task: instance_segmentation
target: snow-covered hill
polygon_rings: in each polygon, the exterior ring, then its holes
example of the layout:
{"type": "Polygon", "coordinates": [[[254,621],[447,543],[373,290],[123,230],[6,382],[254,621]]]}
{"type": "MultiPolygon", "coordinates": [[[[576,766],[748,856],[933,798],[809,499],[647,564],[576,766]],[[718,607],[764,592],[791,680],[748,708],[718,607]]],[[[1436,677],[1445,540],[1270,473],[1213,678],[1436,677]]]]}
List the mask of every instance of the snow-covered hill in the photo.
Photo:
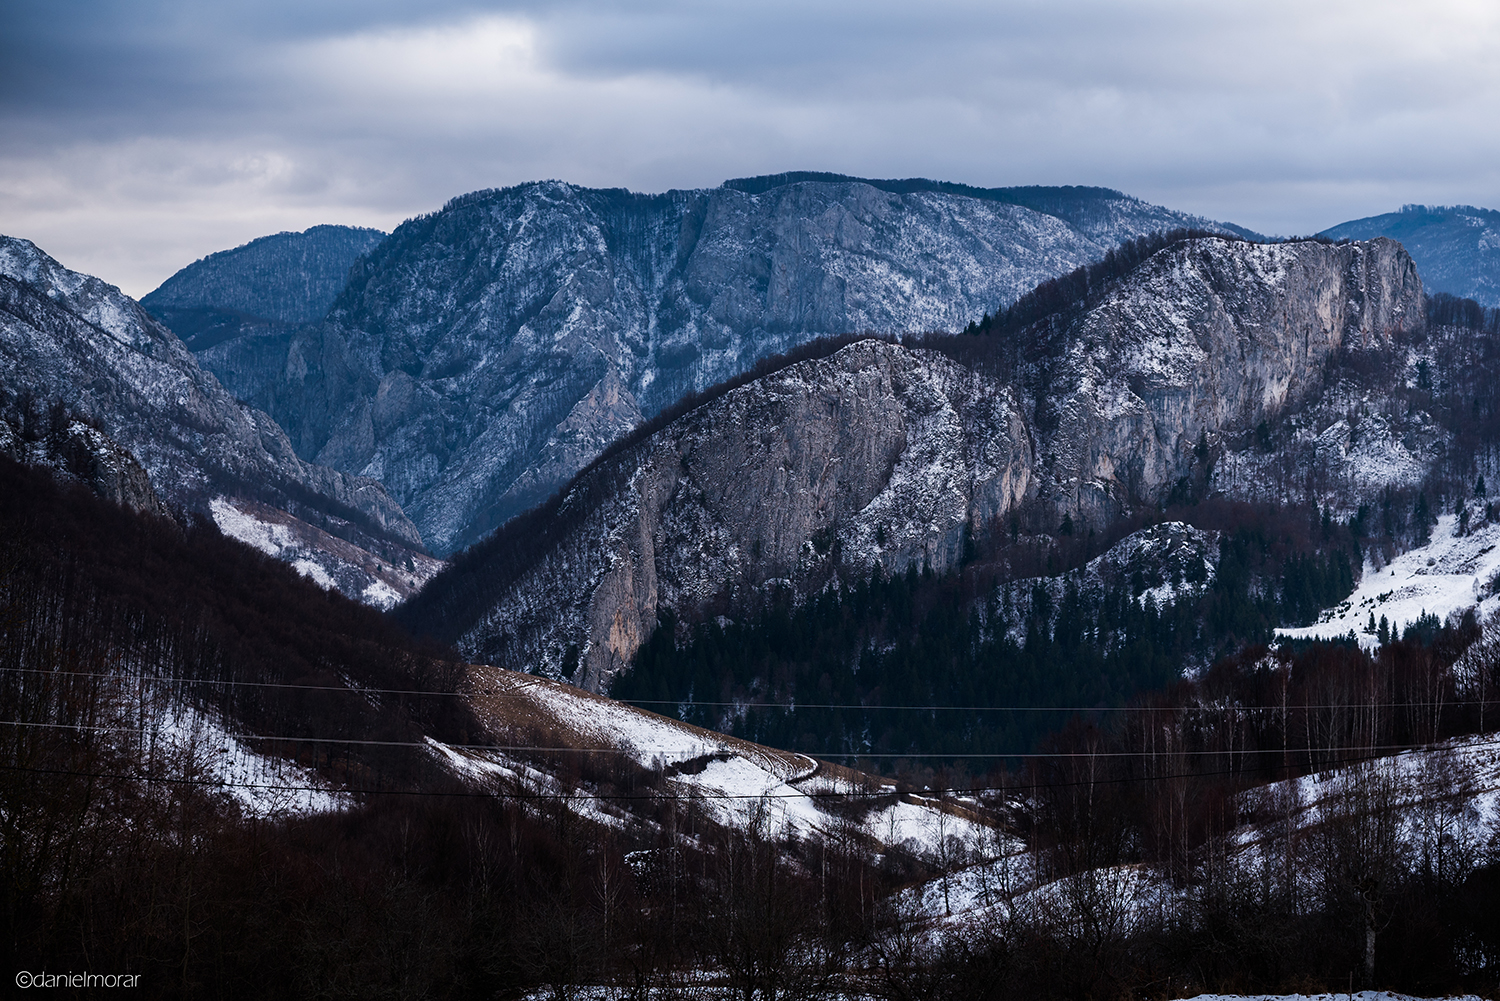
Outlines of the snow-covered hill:
{"type": "MultiPolygon", "coordinates": [[[[1236,809],[1247,821],[1228,834],[1224,857],[1216,859],[1218,879],[1275,882],[1280,876],[1265,869],[1284,863],[1270,860],[1274,851],[1300,841],[1310,842],[1321,825],[1359,820],[1373,802],[1393,817],[1393,836],[1404,864],[1417,866],[1436,837],[1463,864],[1480,864],[1500,826],[1500,734],[1456,738],[1392,756],[1249,789],[1241,794],[1236,809]]],[[[934,938],[1031,924],[1054,927],[1104,921],[1112,934],[1131,934],[1182,919],[1210,888],[1201,883],[1183,885],[1141,863],[1110,867],[1053,880],[1045,879],[1044,847],[1012,838],[978,845],[990,853],[984,860],[906,890],[901,901],[913,918],[928,925],[934,938]]],[[[1299,857],[1293,864],[1305,908],[1317,907],[1317,860],[1299,857]]]]}
{"type": "Polygon", "coordinates": [[[1450,614],[1474,607],[1481,622],[1500,610],[1500,523],[1483,520],[1485,504],[1470,502],[1469,510],[1477,514],[1467,532],[1459,532],[1460,516],[1451,514],[1439,517],[1428,544],[1408,551],[1379,566],[1367,560],[1357,590],[1337,606],[1323,611],[1313,626],[1277,629],[1277,635],[1293,639],[1341,639],[1352,634],[1362,647],[1372,650],[1379,646],[1379,620],[1388,620],[1391,634],[1396,636],[1425,614],[1444,621],[1450,614]]]}
{"type": "Polygon", "coordinates": [[[562,798],[581,816],[616,827],[653,829],[651,804],[656,801],[693,802],[713,822],[738,831],[757,825],[770,836],[856,838],[879,850],[896,850],[927,860],[937,858],[947,837],[974,844],[994,840],[994,824],[960,805],[900,789],[896,784],[798,754],[769,748],[706,730],[550,680],[481,665],[470,665],[471,703],[501,747],[493,750],[432,743],[433,752],[457,774],[481,789],[562,798]],[[614,759],[642,773],[642,786],[631,794],[579,781],[569,758],[583,755],[614,759]]]}

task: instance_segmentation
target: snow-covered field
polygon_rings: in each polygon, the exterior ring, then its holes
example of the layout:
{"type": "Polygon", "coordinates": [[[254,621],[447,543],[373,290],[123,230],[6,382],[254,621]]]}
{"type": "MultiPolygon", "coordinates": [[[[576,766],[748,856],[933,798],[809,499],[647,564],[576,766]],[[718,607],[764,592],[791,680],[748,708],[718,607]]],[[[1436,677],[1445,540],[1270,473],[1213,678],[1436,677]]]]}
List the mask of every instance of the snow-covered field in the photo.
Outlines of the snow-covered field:
{"type": "Polygon", "coordinates": [[[1403,553],[1378,570],[1367,562],[1357,589],[1343,603],[1320,614],[1318,623],[1306,627],[1278,629],[1276,634],[1293,639],[1331,639],[1347,636],[1352,630],[1361,646],[1371,650],[1379,644],[1378,636],[1368,631],[1370,617],[1388,619],[1395,635],[1426,613],[1442,619],[1450,613],[1477,605],[1481,621],[1500,609],[1500,595],[1493,594],[1492,582],[1500,571],[1500,524],[1485,523],[1464,536],[1456,534],[1459,519],[1451,514],[1440,517],[1428,545],[1403,553]]]}
{"type": "MultiPolygon", "coordinates": [[[[552,747],[626,754],[638,766],[662,773],[664,794],[694,800],[716,823],[742,828],[753,822],[771,836],[857,835],[883,846],[933,858],[950,838],[972,844],[994,838],[991,829],[961,807],[898,791],[894,783],[868,788],[865,779],[800,754],[772,749],[699,728],[543,678],[476,666],[475,710],[495,735],[545,732],[552,747]],[[832,799],[849,795],[879,798],[854,826],[827,805],[832,799]]],[[[458,773],[476,781],[526,773],[528,783],[561,792],[557,780],[501,751],[461,750],[434,744],[435,751],[458,773]]],[[[618,823],[635,823],[624,809],[607,798],[592,800],[586,796],[571,798],[579,812],[618,823]]]]}

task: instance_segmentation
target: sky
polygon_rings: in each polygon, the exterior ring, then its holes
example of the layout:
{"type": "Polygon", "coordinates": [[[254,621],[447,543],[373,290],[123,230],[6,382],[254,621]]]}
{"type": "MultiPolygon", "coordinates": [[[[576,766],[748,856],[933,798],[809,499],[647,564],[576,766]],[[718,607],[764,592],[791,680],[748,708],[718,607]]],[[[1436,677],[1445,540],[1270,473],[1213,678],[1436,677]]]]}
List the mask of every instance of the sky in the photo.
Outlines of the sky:
{"type": "Polygon", "coordinates": [[[716,185],[729,177],[819,169],[869,177],[927,177],[988,187],[1024,184],[1093,184],[1270,234],[1305,234],[1412,203],[1500,205],[1500,5],[1492,1],[1120,0],[861,2],[657,0],[539,3],[442,0],[0,0],[0,233],[29,238],[69,267],[100,276],[138,298],[192,260],[269,233],[332,222],[388,229],[468,191],[548,178],[649,192],[716,185]]]}

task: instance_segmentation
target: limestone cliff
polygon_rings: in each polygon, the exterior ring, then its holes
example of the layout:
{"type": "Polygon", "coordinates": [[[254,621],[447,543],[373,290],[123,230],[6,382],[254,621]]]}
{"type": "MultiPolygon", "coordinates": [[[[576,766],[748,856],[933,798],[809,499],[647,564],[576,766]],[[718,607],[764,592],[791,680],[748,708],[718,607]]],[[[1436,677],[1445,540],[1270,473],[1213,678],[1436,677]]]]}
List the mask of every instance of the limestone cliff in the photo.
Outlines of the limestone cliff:
{"type": "Polygon", "coordinates": [[[1122,237],[1206,222],[1100,189],[1028,189],[1007,194],[937,185],[776,178],[646,196],[546,182],[462,196],[439,212],[407,222],[360,262],[325,320],[289,336],[272,331],[204,349],[205,364],[219,365],[241,394],[275,415],[305,458],[384,482],[440,553],[476,540],[508,518],[545,499],[641,418],[749,368],[757,360],[821,336],[866,331],[888,334],[959,329],[1045,280],[1101,256],[1122,237]]]}
{"type": "Polygon", "coordinates": [[[1163,499],[1179,482],[1261,423],[1282,418],[1321,392],[1328,367],[1346,352],[1376,351],[1422,319],[1422,290],[1409,258],[1391,241],[1336,246],[1313,242],[1273,245],[1200,238],[1169,247],[1088,300],[1015,334],[1016,343],[983,344],[972,338],[928,342],[942,351],[868,340],[787,368],[718,396],[639,443],[607,456],[575,480],[560,501],[507,527],[440,577],[407,609],[408,620],[458,640],[468,656],[552,674],[577,664],[572,680],[596,689],[628,662],[666,607],[686,617],[731,612],[780,587],[802,595],[839,572],[900,571],[915,563],[945,571],[961,559],[966,534],[994,532],[1015,516],[1035,530],[1053,531],[1063,514],[1094,527],[1163,499]]]}

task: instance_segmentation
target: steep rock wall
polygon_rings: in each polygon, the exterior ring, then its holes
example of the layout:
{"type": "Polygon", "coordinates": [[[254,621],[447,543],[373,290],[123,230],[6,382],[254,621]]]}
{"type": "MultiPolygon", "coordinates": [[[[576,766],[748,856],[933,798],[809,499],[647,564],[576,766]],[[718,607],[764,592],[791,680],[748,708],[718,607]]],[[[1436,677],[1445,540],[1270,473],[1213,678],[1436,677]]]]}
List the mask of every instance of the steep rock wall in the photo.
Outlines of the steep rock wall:
{"type": "Polygon", "coordinates": [[[349,473],[377,477],[393,492],[438,552],[465,545],[553,492],[641,417],[750,368],[755,361],[824,334],[957,330],[1047,279],[1101,256],[1120,239],[1160,229],[1207,222],[1120,196],[1097,199],[1086,227],[1020,205],[935,191],[895,192],[850,180],[783,184],[752,192],[730,187],[647,196],[547,182],[463,196],[437,213],[405,223],[360,264],[325,322],[298,332],[286,352],[285,365],[249,397],[287,427],[300,454],[349,473]]]}
{"type": "Polygon", "coordinates": [[[1051,397],[1029,394],[1030,412],[1055,427],[1043,431],[1038,494],[1054,518],[1068,512],[1099,525],[1137,504],[1157,502],[1181,479],[1202,472],[1210,457],[1197,451],[1305,404],[1324,384],[1327,365],[1341,353],[1382,349],[1398,332],[1422,325],[1422,286],[1411,260],[1396,242],[1382,240],[1337,246],[1313,242],[1262,245],[1209,239],[1186,242],[1156,255],[1047,345],[1056,354],[1026,365],[1022,383],[1052,387],[1051,397]]]}
{"type": "Polygon", "coordinates": [[[593,481],[565,498],[558,518],[578,521],[558,546],[511,583],[503,598],[465,632],[460,644],[471,657],[559,668],[572,645],[582,654],[579,682],[596,689],[630,659],[655,626],[659,608],[697,609],[720,597],[732,604],[778,586],[807,587],[839,563],[900,569],[915,561],[943,571],[959,559],[965,531],[1015,504],[1029,488],[1031,443],[1009,395],[1002,387],[938,355],[865,340],[820,361],[801,363],[729,393],[584,476],[593,481]]]}
{"type": "MultiPolygon", "coordinates": [[[[538,554],[457,600],[456,579],[439,577],[411,612],[420,629],[423,603],[465,607],[447,633],[472,657],[555,675],[577,655],[575,681],[597,689],[629,661],[665,607],[688,617],[737,610],[778,586],[803,595],[840,570],[901,572],[915,563],[946,571],[961,557],[965,533],[996,531],[1007,516],[1025,516],[1033,531],[1054,532],[1065,513],[1082,529],[1163,501],[1181,479],[1200,471],[1223,442],[1309,403],[1323,388],[1327,367],[1341,352],[1377,351],[1421,318],[1421,287],[1408,256],[1389,240],[1338,247],[1314,242],[1271,246],[1204,238],[1169,247],[1081,308],[1021,332],[1018,344],[993,344],[995,358],[1020,357],[1021,363],[962,365],[938,352],[863,340],[821,360],[796,364],[713,399],[639,444],[605,459],[579,478],[543,527],[558,534],[538,554]]],[[[517,541],[502,531],[472,562],[513,549],[517,541]]]]}

